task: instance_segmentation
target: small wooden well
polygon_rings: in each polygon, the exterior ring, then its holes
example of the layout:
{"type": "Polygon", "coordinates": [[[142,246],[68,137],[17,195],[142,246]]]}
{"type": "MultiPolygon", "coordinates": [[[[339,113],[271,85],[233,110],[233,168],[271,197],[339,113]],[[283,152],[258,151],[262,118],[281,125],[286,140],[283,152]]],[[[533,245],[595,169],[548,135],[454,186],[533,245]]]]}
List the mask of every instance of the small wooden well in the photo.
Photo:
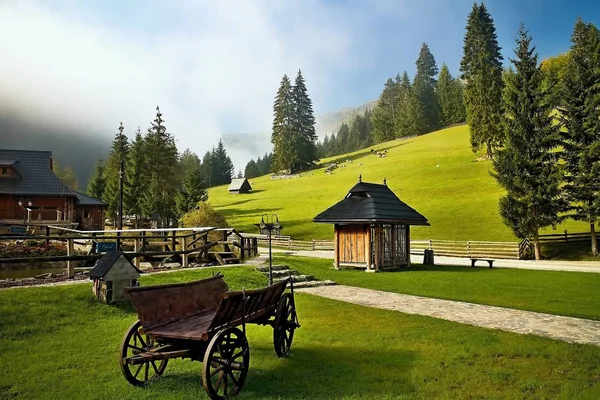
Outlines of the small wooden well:
{"type": "Polygon", "coordinates": [[[122,252],[119,251],[107,252],[101,259],[99,259],[90,273],[90,278],[93,282],[92,291],[95,296],[102,302],[109,303],[128,301],[128,296],[122,291],[128,287],[137,287],[139,277],[142,272],[132,264],[122,252]]]}

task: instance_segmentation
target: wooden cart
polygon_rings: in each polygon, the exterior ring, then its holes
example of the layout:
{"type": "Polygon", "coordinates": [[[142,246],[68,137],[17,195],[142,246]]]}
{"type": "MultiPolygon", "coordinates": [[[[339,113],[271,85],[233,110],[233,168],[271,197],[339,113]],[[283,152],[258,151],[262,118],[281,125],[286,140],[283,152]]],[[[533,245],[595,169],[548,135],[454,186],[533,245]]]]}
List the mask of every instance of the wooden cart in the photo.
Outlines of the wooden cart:
{"type": "Polygon", "coordinates": [[[120,357],[121,369],[127,381],[135,386],[144,386],[164,373],[169,359],[176,358],[188,358],[203,363],[202,384],[211,399],[225,399],[238,393],[243,386],[249,366],[250,354],[245,332],[246,323],[272,326],[275,351],[279,357],[288,355],[296,328],[300,327],[296,313],[293,292],[293,283],[288,279],[258,290],[230,291],[221,274],[210,278],[188,283],[126,288],[140,318],[127,331],[123,340],[120,357]],[[291,289],[289,293],[284,292],[289,282],[291,289]]]}

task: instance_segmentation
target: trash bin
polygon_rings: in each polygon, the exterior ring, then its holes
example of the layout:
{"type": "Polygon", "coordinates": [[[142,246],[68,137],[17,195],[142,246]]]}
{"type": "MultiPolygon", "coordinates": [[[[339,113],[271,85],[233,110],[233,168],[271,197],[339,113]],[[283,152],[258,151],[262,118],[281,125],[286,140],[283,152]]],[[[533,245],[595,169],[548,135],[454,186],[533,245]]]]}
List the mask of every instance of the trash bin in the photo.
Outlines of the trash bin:
{"type": "Polygon", "coordinates": [[[434,265],[434,253],[433,249],[426,249],[425,248],[424,253],[423,265],[434,265]]]}

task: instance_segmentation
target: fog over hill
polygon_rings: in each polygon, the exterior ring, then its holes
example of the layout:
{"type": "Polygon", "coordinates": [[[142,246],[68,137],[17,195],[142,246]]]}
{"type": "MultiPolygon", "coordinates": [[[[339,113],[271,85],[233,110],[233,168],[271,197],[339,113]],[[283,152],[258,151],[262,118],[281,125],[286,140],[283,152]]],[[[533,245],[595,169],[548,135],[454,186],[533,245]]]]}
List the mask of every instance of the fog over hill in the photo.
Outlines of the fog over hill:
{"type": "MultiPolygon", "coordinates": [[[[93,170],[95,162],[100,158],[106,158],[108,154],[114,133],[101,131],[96,127],[73,127],[72,124],[41,120],[32,115],[25,116],[6,111],[0,113],[0,148],[32,150],[50,150],[60,165],[68,164],[73,168],[77,176],[80,188],[85,189],[89,177],[93,170]]],[[[228,133],[222,135],[223,143],[235,166],[236,170],[244,170],[246,163],[251,159],[255,159],[272,150],[272,145],[270,141],[270,130],[260,133],[228,133]]],[[[368,108],[372,108],[374,102],[370,102],[355,108],[346,108],[327,113],[316,117],[316,128],[319,138],[337,131],[343,122],[350,122],[357,113],[363,113],[368,108]]],[[[204,143],[205,152],[217,143],[204,143]]],[[[131,138],[132,130],[125,133],[131,138]]],[[[179,146],[180,153],[185,149],[179,146]]],[[[197,156],[202,157],[203,153],[197,156]]]]}

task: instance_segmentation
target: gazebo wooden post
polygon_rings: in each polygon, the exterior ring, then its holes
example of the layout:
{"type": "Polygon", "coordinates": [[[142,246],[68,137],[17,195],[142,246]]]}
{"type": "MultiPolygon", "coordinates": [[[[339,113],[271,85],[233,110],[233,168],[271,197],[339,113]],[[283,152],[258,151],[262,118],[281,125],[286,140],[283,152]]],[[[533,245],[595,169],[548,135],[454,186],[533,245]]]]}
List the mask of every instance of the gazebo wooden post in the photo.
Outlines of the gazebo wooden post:
{"type": "Polygon", "coordinates": [[[335,223],[334,228],[334,265],[335,269],[339,269],[339,231],[338,233],[339,225],[335,223]]]}
{"type": "Polygon", "coordinates": [[[397,255],[396,253],[397,249],[396,242],[397,238],[396,225],[392,224],[391,227],[391,243],[392,263],[392,268],[396,267],[397,255]]]}
{"type": "Polygon", "coordinates": [[[366,271],[368,272],[372,271],[372,248],[371,225],[369,224],[370,225],[366,225],[367,229],[367,234],[366,236],[367,240],[365,246],[365,251],[366,271]]]}
{"type": "Polygon", "coordinates": [[[407,263],[407,267],[410,267],[411,265],[410,246],[410,225],[405,225],[406,227],[406,239],[405,237],[406,245],[406,251],[407,263]]]}

